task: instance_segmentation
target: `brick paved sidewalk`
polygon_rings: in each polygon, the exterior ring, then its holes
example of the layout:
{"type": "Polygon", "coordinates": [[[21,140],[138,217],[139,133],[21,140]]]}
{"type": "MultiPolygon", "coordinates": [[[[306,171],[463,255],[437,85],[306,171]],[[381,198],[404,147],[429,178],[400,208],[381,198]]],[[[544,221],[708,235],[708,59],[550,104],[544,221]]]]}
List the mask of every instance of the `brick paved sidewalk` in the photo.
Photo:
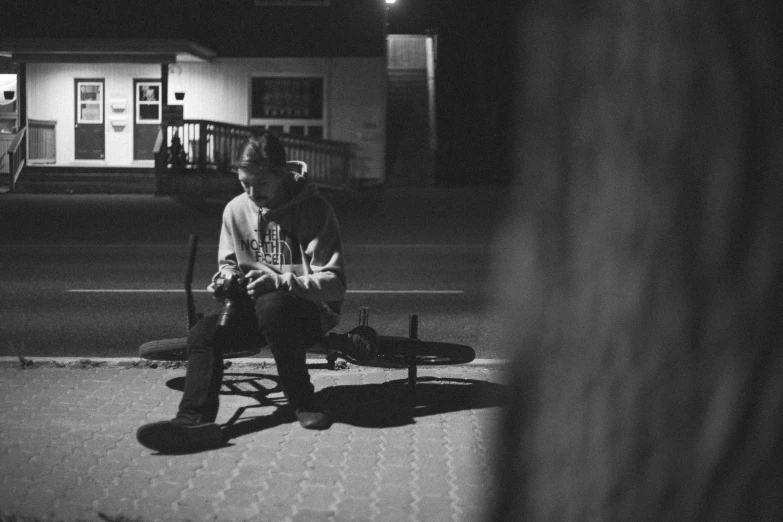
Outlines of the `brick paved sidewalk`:
{"type": "Polygon", "coordinates": [[[275,367],[236,364],[226,371],[219,420],[229,438],[226,446],[206,452],[176,456],[156,454],[137,444],[134,430],[143,423],[171,418],[177,410],[184,370],[125,367],[95,367],[88,363],[63,368],[40,364],[28,369],[0,364],[0,513],[67,521],[113,519],[119,516],[144,520],[293,521],[481,521],[483,507],[492,500],[490,458],[494,423],[506,400],[503,369],[476,365],[420,368],[415,399],[406,393],[406,371],[353,367],[346,370],[310,370],[319,396],[336,421],[328,431],[314,432],[301,428],[285,404],[277,384],[275,367]]]}

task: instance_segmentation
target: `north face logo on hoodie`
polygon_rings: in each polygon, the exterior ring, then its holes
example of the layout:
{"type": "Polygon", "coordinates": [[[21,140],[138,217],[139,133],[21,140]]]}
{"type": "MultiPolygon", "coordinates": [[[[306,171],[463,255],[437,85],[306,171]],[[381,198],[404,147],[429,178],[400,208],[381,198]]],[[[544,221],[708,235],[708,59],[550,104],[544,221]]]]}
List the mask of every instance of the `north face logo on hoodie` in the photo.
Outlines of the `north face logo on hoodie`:
{"type": "Polygon", "coordinates": [[[275,222],[269,222],[263,234],[259,234],[257,229],[254,230],[256,237],[262,237],[260,242],[255,238],[241,240],[241,247],[243,251],[249,251],[255,254],[256,260],[265,264],[279,267],[287,265],[292,265],[301,264],[302,260],[297,238],[292,234],[285,232],[275,222]]]}

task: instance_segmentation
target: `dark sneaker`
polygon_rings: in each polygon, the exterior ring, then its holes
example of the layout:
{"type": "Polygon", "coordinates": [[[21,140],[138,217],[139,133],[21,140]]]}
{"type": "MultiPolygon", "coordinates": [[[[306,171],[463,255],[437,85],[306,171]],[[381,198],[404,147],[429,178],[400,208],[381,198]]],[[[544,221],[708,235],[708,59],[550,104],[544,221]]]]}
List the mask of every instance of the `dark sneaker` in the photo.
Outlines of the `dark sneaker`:
{"type": "Polygon", "coordinates": [[[338,351],[342,352],[347,358],[352,359],[360,363],[367,362],[373,359],[377,356],[378,348],[377,332],[369,326],[358,326],[345,334],[337,334],[338,342],[339,346],[338,351]]]}
{"type": "Polygon", "coordinates": [[[203,422],[184,417],[178,417],[169,421],[163,421],[144,425],[137,430],[137,440],[147,448],[163,453],[187,453],[220,447],[224,442],[222,432],[219,426],[212,422],[203,422]]]}
{"type": "Polygon", "coordinates": [[[298,408],[296,411],[296,417],[302,427],[307,429],[320,430],[326,429],[331,426],[332,422],[327,414],[315,408],[298,408]]]}

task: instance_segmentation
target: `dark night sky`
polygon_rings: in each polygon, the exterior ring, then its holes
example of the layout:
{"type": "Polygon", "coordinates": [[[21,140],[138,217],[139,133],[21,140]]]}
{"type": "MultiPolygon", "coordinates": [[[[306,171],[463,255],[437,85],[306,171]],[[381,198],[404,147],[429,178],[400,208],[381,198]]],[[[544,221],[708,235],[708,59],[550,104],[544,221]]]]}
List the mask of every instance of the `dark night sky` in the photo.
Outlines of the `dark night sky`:
{"type": "Polygon", "coordinates": [[[388,32],[394,34],[421,34],[429,30],[436,30],[440,33],[454,34],[469,40],[479,47],[493,46],[500,40],[505,45],[511,32],[514,12],[518,9],[520,2],[516,0],[398,0],[395,4],[390,5],[387,10],[388,16],[388,32]]]}
{"type": "Polygon", "coordinates": [[[438,38],[438,51],[436,77],[439,147],[442,153],[438,163],[436,178],[447,178],[455,181],[460,177],[467,179],[477,175],[484,178],[498,176],[500,181],[509,177],[509,158],[507,154],[512,130],[511,110],[512,76],[514,68],[513,38],[514,0],[399,0],[388,8],[388,33],[393,34],[422,34],[428,31],[435,31],[438,38]]]}
{"type": "Polygon", "coordinates": [[[448,2],[420,0],[397,0],[396,3],[387,7],[388,16],[389,32],[399,34],[418,34],[423,33],[428,29],[432,29],[437,26],[442,25],[444,18],[450,18],[452,9],[448,2]]]}
{"type": "MultiPolygon", "coordinates": [[[[479,10],[491,10],[499,4],[499,0],[399,0],[388,8],[389,33],[409,33],[413,34],[422,33],[429,29],[445,29],[468,31],[471,27],[476,28],[476,24],[481,22],[476,15],[479,10]]],[[[510,0],[500,0],[506,2],[510,0]]]]}

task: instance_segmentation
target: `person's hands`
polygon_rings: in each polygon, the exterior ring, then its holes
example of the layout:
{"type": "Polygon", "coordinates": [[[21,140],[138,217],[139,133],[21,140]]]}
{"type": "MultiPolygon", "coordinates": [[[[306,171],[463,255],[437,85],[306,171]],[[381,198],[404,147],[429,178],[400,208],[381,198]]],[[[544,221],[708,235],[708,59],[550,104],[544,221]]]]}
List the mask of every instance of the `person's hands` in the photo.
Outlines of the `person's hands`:
{"type": "Polygon", "coordinates": [[[214,299],[222,302],[224,299],[217,296],[216,293],[216,287],[213,281],[207,287],[207,289],[212,295],[214,299]]]}
{"type": "Polygon", "coordinates": [[[257,297],[264,294],[275,291],[278,287],[278,276],[275,274],[271,274],[262,270],[251,270],[244,276],[251,281],[250,282],[247,287],[248,293],[251,297],[257,297]]]}

